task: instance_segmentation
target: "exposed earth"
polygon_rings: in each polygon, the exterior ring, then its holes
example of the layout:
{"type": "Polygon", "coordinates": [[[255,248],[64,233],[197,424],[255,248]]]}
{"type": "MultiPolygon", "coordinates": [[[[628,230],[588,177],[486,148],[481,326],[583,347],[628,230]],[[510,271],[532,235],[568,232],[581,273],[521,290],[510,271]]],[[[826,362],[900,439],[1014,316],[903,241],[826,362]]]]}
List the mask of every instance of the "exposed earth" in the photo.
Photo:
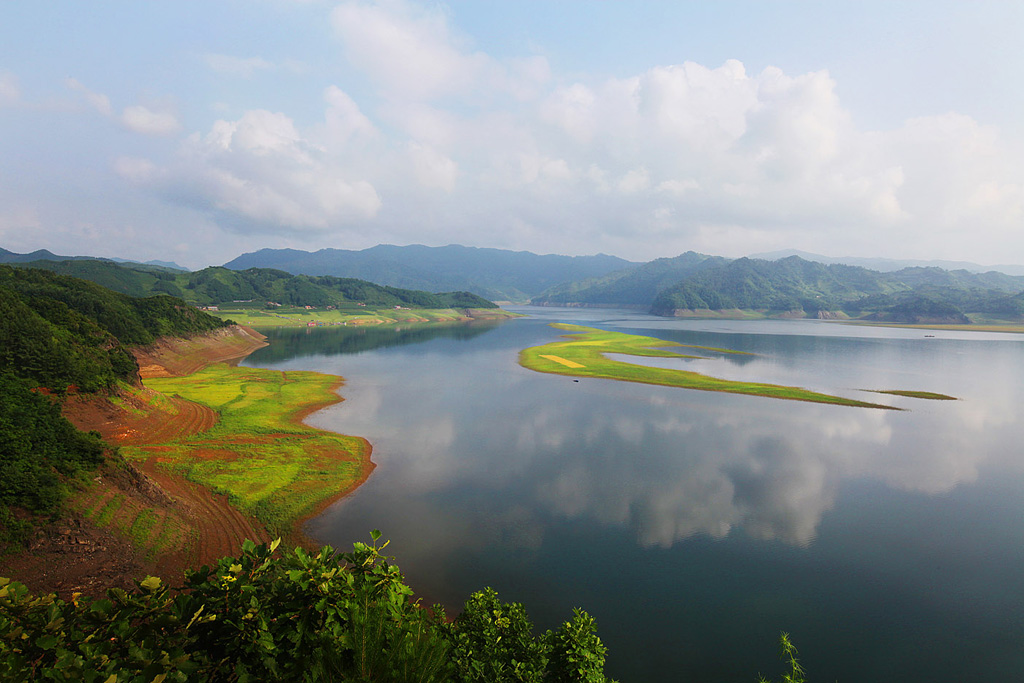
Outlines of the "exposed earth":
{"type": "MultiPolygon", "coordinates": [[[[162,576],[170,585],[179,585],[184,569],[214,563],[223,556],[237,554],[245,538],[261,542],[272,540],[261,524],[228,504],[227,498],[158,466],[158,456],[134,466],[113,453],[106,465],[78,484],[61,518],[37,531],[26,553],[0,558],[0,575],[20,581],[36,593],[55,592],[64,599],[74,594],[101,595],[110,587],[134,588],[133,580],[150,574],[162,576]]],[[[162,397],[141,386],[102,397],[69,396],[63,414],[79,429],[97,431],[111,446],[154,444],[203,432],[215,424],[218,416],[212,409],[177,397],[162,397]]],[[[215,362],[236,361],[268,343],[262,335],[248,328],[235,326],[189,339],[166,339],[134,350],[143,378],[187,375],[215,362]]]]}

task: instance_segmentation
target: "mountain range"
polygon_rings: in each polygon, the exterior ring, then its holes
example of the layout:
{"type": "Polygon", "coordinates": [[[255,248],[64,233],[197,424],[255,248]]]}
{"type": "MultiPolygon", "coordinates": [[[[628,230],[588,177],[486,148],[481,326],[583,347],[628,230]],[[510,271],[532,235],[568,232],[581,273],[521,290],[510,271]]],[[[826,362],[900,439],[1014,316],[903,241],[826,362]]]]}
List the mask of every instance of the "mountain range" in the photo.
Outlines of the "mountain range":
{"type": "Polygon", "coordinates": [[[152,260],[145,262],[141,262],[129,259],[117,258],[104,259],[91,256],[65,256],[57,255],[45,249],[38,250],[25,254],[14,253],[0,247],[0,263],[9,263],[14,264],[41,261],[96,260],[112,261],[118,263],[148,266],[153,268],[183,271],[189,270],[171,261],[152,260]]]}
{"type": "Polygon", "coordinates": [[[749,255],[748,258],[774,261],[793,256],[798,256],[804,260],[827,264],[838,264],[858,266],[881,272],[890,272],[912,267],[937,267],[946,270],[965,270],[976,273],[995,271],[1014,276],[1024,276],[1024,265],[1012,265],[1008,264],[985,266],[965,261],[902,259],[894,259],[874,257],[832,257],[791,249],[749,255]]]}
{"type": "Polygon", "coordinates": [[[530,252],[448,245],[443,247],[380,245],[359,251],[328,249],[311,252],[289,249],[265,249],[242,255],[224,265],[229,269],[272,268],[296,274],[359,278],[384,285],[435,292],[461,290],[468,291],[493,301],[526,301],[559,284],[602,275],[639,264],[603,254],[584,256],[538,255],[530,252]]]}
{"type": "MultiPolygon", "coordinates": [[[[450,307],[484,307],[478,297],[542,305],[631,307],[666,316],[721,315],[762,315],[784,317],[856,318],[886,321],[967,323],[970,319],[1019,322],[1024,316],[1024,276],[989,270],[919,266],[880,270],[841,263],[823,263],[794,255],[772,259],[747,258],[731,259],[692,252],[639,264],[606,255],[574,257],[457,246],[438,247],[381,245],[360,251],[326,249],[315,252],[272,248],[244,254],[224,265],[195,272],[175,271],[161,265],[119,264],[80,257],[33,262],[48,269],[89,279],[135,297],[166,292],[200,305],[258,298],[286,304],[324,305],[362,296],[380,304],[450,307]],[[446,289],[453,293],[436,300],[431,293],[446,289]]],[[[47,251],[20,256],[0,249],[0,258],[24,264],[30,257],[43,255],[60,259],[47,251]]]]}

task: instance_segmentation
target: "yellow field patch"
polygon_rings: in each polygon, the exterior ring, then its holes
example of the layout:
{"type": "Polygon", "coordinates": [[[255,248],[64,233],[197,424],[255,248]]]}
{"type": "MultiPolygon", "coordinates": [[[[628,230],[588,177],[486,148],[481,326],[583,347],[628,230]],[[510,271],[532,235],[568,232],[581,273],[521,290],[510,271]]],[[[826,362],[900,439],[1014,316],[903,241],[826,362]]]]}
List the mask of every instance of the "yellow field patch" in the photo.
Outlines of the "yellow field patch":
{"type": "Polygon", "coordinates": [[[550,360],[563,365],[570,368],[581,368],[585,367],[584,365],[565,359],[555,355],[540,355],[540,357],[550,360]]]}

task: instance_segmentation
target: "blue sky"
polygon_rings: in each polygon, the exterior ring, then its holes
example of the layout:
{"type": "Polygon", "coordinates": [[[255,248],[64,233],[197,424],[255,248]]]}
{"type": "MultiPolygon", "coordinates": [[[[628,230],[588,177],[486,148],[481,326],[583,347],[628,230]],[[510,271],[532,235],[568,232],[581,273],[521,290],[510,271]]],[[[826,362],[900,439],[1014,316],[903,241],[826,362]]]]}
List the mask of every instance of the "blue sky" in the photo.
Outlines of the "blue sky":
{"type": "Polygon", "coordinates": [[[444,245],[450,243],[568,254],[610,253],[639,261],[691,250],[733,256],[791,247],[831,255],[959,259],[987,264],[1024,263],[1024,161],[1024,2],[472,2],[228,0],[201,2],[6,2],[0,9],[0,247],[21,253],[43,247],[59,253],[172,260],[197,269],[264,247],[359,249],[379,243],[444,245]]]}

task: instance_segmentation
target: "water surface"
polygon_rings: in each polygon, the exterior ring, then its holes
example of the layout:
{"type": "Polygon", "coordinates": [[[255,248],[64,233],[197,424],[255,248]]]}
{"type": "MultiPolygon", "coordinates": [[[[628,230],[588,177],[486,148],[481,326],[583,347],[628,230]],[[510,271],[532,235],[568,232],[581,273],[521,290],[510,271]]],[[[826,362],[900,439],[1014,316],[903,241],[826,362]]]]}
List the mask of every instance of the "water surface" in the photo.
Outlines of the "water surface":
{"type": "Polygon", "coordinates": [[[592,614],[610,651],[607,673],[621,681],[748,681],[779,671],[775,645],[779,631],[790,631],[813,681],[1014,680],[1024,668],[1024,392],[1024,343],[1018,335],[869,328],[814,321],[678,321],[613,310],[529,309],[532,317],[499,324],[429,328],[280,330],[246,364],[284,369],[308,369],[343,375],[342,402],[311,417],[310,424],[370,439],[378,467],[365,485],[309,524],[313,536],[342,549],[380,528],[414,590],[456,609],[473,590],[492,585],[505,600],[523,602],[539,627],[554,627],[580,605],[592,614]],[[792,385],[906,408],[900,413],[534,373],[517,365],[518,350],[558,339],[555,320],[750,352],[755,355],[661,361],[720,377],[792,385]],[[958,402],[941,402],[865,393],[866,389],[923,390],[958,396],[958,402]]]}

